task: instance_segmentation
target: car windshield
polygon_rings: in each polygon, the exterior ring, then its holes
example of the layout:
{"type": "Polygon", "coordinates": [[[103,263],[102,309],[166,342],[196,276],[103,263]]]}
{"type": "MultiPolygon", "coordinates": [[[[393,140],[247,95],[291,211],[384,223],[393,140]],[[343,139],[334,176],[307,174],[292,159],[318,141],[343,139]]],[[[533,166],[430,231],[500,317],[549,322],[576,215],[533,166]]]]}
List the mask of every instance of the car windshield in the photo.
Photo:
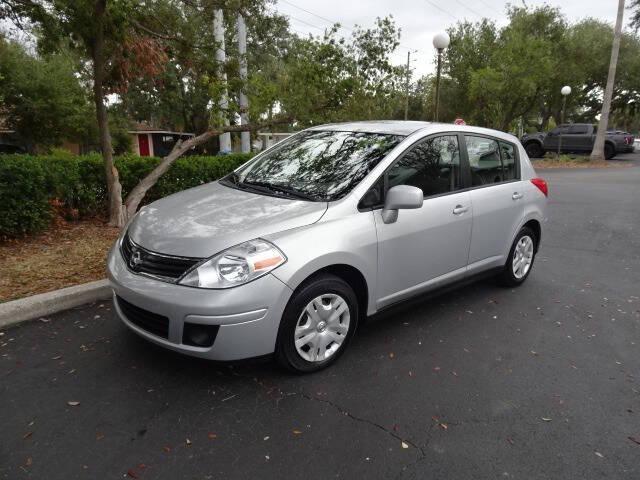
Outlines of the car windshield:
{"type": "Polygon", "coordinates": [[[354,188],[404,137],[399,135],[372,133],[337,131],[307,131],[281,142],[276,148],[223,179],[223,183],[236,187],[265,193],[317,201],[331,201],[341,198],[354,188]]]}

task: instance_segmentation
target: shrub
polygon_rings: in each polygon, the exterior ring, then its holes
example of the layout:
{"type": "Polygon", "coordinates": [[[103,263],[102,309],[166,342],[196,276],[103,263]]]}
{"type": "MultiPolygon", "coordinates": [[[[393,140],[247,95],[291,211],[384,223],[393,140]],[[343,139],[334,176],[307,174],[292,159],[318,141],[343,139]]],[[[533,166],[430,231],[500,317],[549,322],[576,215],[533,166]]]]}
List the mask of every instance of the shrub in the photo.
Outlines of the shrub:
{"type": "MultiPolygon", "coordinates": [[[[94,216],[107,211],[107,193],[104,168],[101,156],[97,154],[78,156],[63,154],[41,156],[19,155],[0,155],[0,236],[5,237],[37,232],[47,227],[52,216],[52,202],[82,218],[94,216]]],[[[149,191],[142,202],[147,203],[176,192],[215,180],[225,175],[249,159],[251,154],[231,154],[222,156],[191,156],[178,159],[149,191]]],[[[159,158],[125,155],[115,159],[123,189],[123,197],[160,162],[159,158]]]]}
{"type": "Polygon", "coordinates": [[[46,175],[41,163],[28,156],[10,155],[3,157],[0,166],[0,234],[13,236],[40,230],[47,226],[51,217],[51,208],[48,201],[49,197],[46,188],[46,175]]]}

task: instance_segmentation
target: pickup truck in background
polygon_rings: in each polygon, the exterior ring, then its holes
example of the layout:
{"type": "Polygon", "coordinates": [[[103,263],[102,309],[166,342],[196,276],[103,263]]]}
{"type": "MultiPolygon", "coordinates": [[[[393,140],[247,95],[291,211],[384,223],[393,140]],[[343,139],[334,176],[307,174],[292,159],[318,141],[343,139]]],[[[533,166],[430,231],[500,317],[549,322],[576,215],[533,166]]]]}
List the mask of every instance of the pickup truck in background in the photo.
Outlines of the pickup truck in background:
{"type": "MultiPolygon", "coordinates": [[[[560,139],[562,136],[561,153],[588,153],[592,151],[597,130],[597,126],[591,124],[578,123],[574,124],[563,124],[546,133],[541,132],[523,135],[521,141],[530,158],[542,158],[546,152],[557,152],[560,139]]],[[[634,137],[626,132],[608,131],[605,141],[605,159],[611,159],[618,153],[634,152],[634,137]]]]}

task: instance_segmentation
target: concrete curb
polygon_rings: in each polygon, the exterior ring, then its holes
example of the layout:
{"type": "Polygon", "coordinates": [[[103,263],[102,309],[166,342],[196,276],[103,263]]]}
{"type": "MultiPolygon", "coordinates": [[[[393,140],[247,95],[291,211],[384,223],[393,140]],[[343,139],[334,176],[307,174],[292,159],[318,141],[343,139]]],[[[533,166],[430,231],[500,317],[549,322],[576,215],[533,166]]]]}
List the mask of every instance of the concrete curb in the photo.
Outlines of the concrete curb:
{"type": "Polygon", "coordinates": [[[109,299],[113,295],[107,279],[105,279],[32,296],[0,304],[0,328],[5,328],[12,325],[40,317],[49,315],[95,301],[109,299]]]}

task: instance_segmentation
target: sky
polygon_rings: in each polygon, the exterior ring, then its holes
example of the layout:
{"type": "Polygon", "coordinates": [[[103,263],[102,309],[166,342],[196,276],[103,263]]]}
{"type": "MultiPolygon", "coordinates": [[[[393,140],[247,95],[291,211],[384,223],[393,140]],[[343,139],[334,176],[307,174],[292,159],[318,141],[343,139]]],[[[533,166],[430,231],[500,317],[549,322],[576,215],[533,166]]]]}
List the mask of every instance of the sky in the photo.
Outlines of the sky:
{"type": "MultiPolygon", "coordinates": [[[[393,55],[393,62],[399,64],[406,64],[407,52],[411,49],[412,65],[414,78],[433,72],[435,51],[432,45],[432,36],[461,20],[477,21],[484,17],[492,19],[500,26],[507,24],[505,12],[507,4],[522,5],[522,0],[361,0],[278,0],[274,8],[279,12],[289,17],[291,28],[299,34],[322,35],[324,29],[337,22],[343,26],[339,34],[349,37],[355,23],[365,28],[373,26],[376,16],[382,17],[392,14],[401,32],[401,46],[393,55]]],[[[525,0],[528,6],[548,4],[552,6],[559,6],[569,22],[576,22],[590,16],[614,24],[618,0],[575,0],[553,1],[525,0]]],[[[625,26],[630,13],[625,10],[625,26]]]]}

